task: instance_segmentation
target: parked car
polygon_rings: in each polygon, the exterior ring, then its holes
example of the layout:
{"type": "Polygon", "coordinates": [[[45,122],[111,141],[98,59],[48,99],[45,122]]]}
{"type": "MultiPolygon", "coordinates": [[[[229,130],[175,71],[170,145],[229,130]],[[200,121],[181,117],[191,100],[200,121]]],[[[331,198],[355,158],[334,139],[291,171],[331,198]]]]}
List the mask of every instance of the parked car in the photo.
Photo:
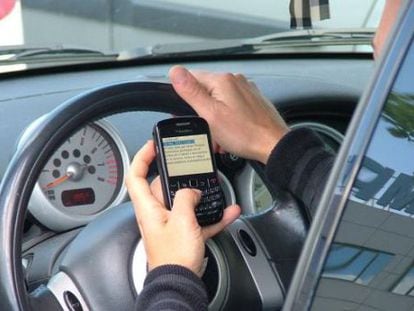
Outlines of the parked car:
{"type": "MultiPolygon", "coordinates": [[[[193,110],[175,94],[166,77],[167,70],[174,64],[181,63],[190,68],[243,73],[271,100],[292,127],[309,127],[318,132],[329,148],[339,152],[316,215],[311,220],[300,202],[290,193],[268,191],[261,165],[227,153],[216,155],[226,202],[241,204],[243,216],[207,243],[205,281],[212,310],[412,310],[414,306],[414,286],[413,167],[410,153],[413,149],[414,91],[412,76],[414,65],[414,1],[407,1],[383,57],[375,65],[369,47],[373,33],[372,29],[319,29],[273,34],[252,38],[215,40],[142,46],[127,51],[104,53],[87,48],[18,46],[3,48],[0,63],[0,179],[0,310],[132,310],[146,274],[146,259],[133,212],[124,184],[124,177],[134,152],[151,136],[152,127],[158,120],[175,115],[194,114],[193,110]],[[77,178],[67,179],[67,171],[77,178]]],[[[154,165],[150,171],[149,180],[158,174],[154,165]]]]}

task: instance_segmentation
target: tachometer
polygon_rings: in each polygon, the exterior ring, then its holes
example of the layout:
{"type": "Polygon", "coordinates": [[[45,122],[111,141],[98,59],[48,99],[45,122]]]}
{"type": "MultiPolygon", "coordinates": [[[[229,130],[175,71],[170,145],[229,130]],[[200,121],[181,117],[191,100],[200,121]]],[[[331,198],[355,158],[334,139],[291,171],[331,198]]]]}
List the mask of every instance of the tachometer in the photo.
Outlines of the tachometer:
{"type": "Polygon", "coordinates": [[[129,159],[126,149],[114,128],[104,121],[99,121],[85,126],[69,138],[54,152],[41,172],[29,203],[29,209],[34,216],[45,225],[56,230],[62,230],[85,224],[91,220],[104,210],[122,202],[126,195],[126,190],[124,184],[124,176],[129,163],[129,159]]]}

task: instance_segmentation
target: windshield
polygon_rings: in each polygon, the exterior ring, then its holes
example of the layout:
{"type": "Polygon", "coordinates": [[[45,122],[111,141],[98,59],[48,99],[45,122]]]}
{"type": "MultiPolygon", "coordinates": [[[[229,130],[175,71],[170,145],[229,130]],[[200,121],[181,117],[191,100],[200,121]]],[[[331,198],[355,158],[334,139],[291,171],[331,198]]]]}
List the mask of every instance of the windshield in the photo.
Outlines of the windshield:
{"type": "MultiPolygon", "coordinates": [[[[52,0],[45,1],[32,0],[0,0],[0,46],[3,50],[10,46],[26,48],[46,48],[65,50],[64,57],[82,49],[82,57],[86,55],[86,50],[95,50],[108,54],[157,45],[232,39],[243,39],[294,31],[300,28],[301,24],[292,25],[292,12],[305,12],[303,5],[318,1],[310,0],[238,0],[234,1],[212,0],[52,0]],[[68,54],[67,47],[72,49],[68,54]]],[[[319,29],[371,29],[377,27],[385,0],[325,0],[320,3],[329,3],[329,6],[315,14],[315,8],[309,7],[310,16],[308,28],[319,29]]],[[[10,58],[10,54],[0,56],[0,60],[10,58]]]]}

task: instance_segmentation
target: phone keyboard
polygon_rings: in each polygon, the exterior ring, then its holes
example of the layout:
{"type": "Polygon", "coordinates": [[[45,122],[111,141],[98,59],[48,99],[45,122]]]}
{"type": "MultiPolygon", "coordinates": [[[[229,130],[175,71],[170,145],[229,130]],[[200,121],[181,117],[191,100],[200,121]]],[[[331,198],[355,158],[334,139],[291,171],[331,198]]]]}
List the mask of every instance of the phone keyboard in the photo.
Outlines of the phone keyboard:
{"type": "Polygon", "coordinates": [[[224,197],[220,186],[217,178],[208,178],[210,179],[203,180],[189,179],[188,181],[178,182],[175,184],[170,185],[170,195],[172,200],[174,200],[175,194],[179,189],[186,188],[196,188],[202,191],[200,202],[195,211],[198,222],[201,226],[212,224],[218,222],[222,218],[224,205],[224,197]]]}

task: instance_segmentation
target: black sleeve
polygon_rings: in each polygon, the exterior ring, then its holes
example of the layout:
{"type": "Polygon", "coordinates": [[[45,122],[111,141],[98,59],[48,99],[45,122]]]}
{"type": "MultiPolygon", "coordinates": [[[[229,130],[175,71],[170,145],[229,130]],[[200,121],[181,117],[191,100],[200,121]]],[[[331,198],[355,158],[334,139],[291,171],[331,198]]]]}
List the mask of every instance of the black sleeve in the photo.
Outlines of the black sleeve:
{"type": "Polygon", "coordinates": [[[196,276],[193,272],[184,267],[177,265],[164,265],[156,268],[148,273],[144,283],[144,287],[137,300],[135,310],[158,310],[181,310],[185,311],[202,310],[207,310],[208,302],[207,293],[203,283],[200,278],[196,276]]]}
{"type": "Polygon", "coordinates": [[[313,217],[319,202],[332,166],[335,156],[332,151],[328,150],[323,142],[315,132],[309,129],[301,128],[291,131],[282,138],[272,151],[265,169],[266,176],[272,187],[276,189],[287,190],[299,200],[308,208],[308,213],[313,217]]]}

